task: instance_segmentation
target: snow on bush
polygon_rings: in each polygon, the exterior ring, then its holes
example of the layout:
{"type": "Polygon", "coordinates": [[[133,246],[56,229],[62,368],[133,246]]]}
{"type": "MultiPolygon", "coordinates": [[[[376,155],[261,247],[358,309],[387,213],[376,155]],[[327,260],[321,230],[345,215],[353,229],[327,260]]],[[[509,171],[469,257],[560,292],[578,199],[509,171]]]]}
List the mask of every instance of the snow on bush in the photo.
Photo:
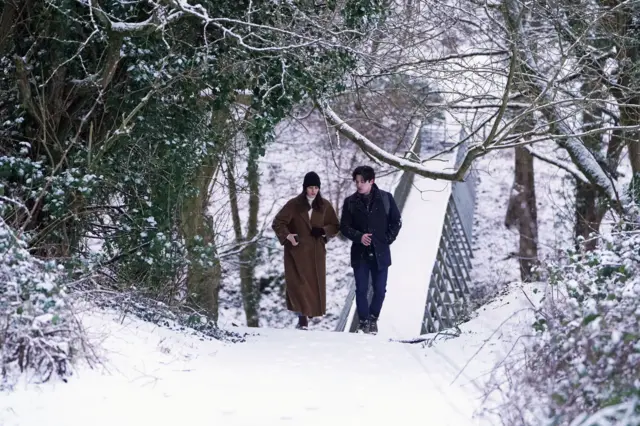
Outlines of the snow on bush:
{"type": "Polygon", "coordinates": [[[161,327],[198,337],[200,340],[211,339],[234,343],[245,342],[245,337],[249,333],[239,333],[222,329],[204,312],[198,312],[189,306],[181,305],[171,306],[132,291],[117,293],[109,292],[105,293],[99,292],[93,294],[89,291],[85,299],[95,306],[102,309],[120,313],[120,315],[131,315],[141,320],[149,322],[161,327]]]}
{"type": "MultiPolygon", "coordinates": [[[[621,226],[612,233],[601,237],[599,248],[592,252],[569,253],[568,262],[551,266],[550,287],[534,325],[537,334],[529,341],[524,368],[513,390],[512,401],[520,423],[541,425],[541,416],[551,425],[579,424],[583,425],[608,424],[585,422],[586,417],[606,407],[617,406],[640,396],[640,231],[621,226]],[[534,400],[538,400],[543,403],[534,407],[534,400]]],[[[626,411],[610,409],[606,414],[610,420],[622,421],[626,411]]],[[[638,426],[638,422],[613,424],[638,426]]],[[[635,404],[634,413],[640,413],[639,406],[635,404]]]]}
{"type": "Polygon", "coordinates": [[[64,379],[70,374],[70,364],[81,341],[81,328],[73,315],[61,284],[61,277],[54,262],[45,263],[33,257],[26,249],[26,242],[17,236],[0,217],[0,343],[1,375],[0,388],[11,387],[21,372],[29,374],[32,381],[43,382],[56,375],[64,379]]]}
{"type": "Polygon", "coordinates": [[[600,409],[599,411],[591,415],[584,414],[575,419],[570,426],[615,426],[640,425],[640,402],[636,397],[629,401],[600,409]]]}

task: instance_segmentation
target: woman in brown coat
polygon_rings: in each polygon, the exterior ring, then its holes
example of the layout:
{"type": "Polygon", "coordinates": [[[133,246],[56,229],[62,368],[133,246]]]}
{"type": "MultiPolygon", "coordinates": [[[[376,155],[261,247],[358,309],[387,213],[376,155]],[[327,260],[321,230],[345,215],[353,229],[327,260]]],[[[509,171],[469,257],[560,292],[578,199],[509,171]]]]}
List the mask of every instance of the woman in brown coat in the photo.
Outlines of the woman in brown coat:
{"type": "Polygon", "coordinates": [[[287,308],[298,315],[298,329],[308,329],[308,317],[324,316],[326,309],[326,241],[339,232],[339,221],[335,211],[328,200],[321,197],[320,190],[321,183],[319,176],[314,172],[310,172],[305,175],[302,193],[286,203],[273,220],[272,227],[281,244],[284,245],[284,258],[287,308]]]}

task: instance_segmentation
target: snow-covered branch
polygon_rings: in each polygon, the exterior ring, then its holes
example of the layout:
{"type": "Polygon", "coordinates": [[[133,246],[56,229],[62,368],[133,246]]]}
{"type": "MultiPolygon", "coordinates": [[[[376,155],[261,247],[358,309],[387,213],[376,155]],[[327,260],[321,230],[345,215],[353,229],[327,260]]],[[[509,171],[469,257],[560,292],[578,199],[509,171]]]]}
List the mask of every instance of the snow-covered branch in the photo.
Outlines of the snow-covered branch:
{"type": "Polygon", "coordinates": [[[440,179],[450,181],[463,181],[466,173],[472,165],[476,158],[486,153],[490,147],[499,145],[502,139],[500,125],[512,98],[511,92],[512,82],[516,69],[517,55],[511,54],[507,78],[493,124],[488,136],[481,143],[471,146],[467,151],[463,160],[456,170],[450,171],[435,170],[424,166],[422,161],[412,161],[393,154],[382,148],[344,121],[329,105],[325,99],[315,102],[327,121],[343,135],[352,141],[367,154],[385,163],[402,170],[413,172],[421,176],[433,179],[440,179]]]}
{"type": "Polygon", "coordinates": [[[494,56],[507,57],[509,52],[505,50],[481,50],[462,53],[456,53],[440,56],[433,58],[421,59],[410,61],[397,63],[383,69],[377,73],[360,74],[359,77],[376,77],[390,73],[396,73],[401,70],[405,70],[420,66],[431,64],[442,64],[443,62],[456,61],[473,58],[494,56]]]}
{"type": "Polygon", "coordinates": [[[468,151],[464,161],[458,169],[452,172],[447,172],[431,169],[418,162],[406,159],[390,153],[379,147],[339,117],[327,103],[326,101],[319,101],[317,105],[328,122],[333,126],[343,135],[353,142],[366,153],[383,162],[402,170],[409,171],[428,178],[435,179],[440,179],[450,181],[463,181],[466,173],[472,164],[473,160],[479,156],[485,150],[481,147],[473,147],[468,151]]]}
{"type": "Polygon", "coordinates": [[[558,106],[553,104],[552,92],[549,88],[549,80],[544,78],[537,65],[527,39],[521,20],[522,8],[518,0],[504,0],[503,14],[508,27],[513,37],[512,41],[516,46],[520,62],[521,72],[529,77],[524,82],[533,96],[541,103],[548,106],[541,109],[544,116],[558,134],[565,135],[565,139],[557,139],[557,143],[567,151],[576,166],[590,182],[600,188],[611,201],[618,202],[620,192],[616,184],[599,165],[595,156],[585,145],[581,138],[575,135],[572,129],[568,124],[558,106]]]}
{"type": "MultiPolygon", "coordinates": [[[[110,31],[122,33],[131,33],[149,31],[162,31],[170,24],[184,17],[192,17],[200,20],[205,29],[205,44],[207,35],[206,27],[217,28],[226,37],[233,38],[244,50],[256,52],[280,52],[300,49],[316,45],[321,45],[326,48],[353,50],[348,45],[340,42],[341,38],[352,36],[363,36],[360,32],[350,29],[334,30],[307,16],[297,9],[293,9],[292,16],[287,17],[294,22],[303,22],[305,27],[315,27],[322,36],[318,36],[295,30],[295,25],[285,25],[281,26],[260,24],[253,22],[249,19],[243,20],[220,16],[211,16],[206,7],[201,4],[192,4],[185,0],[170,0],[160,3],[153,0],[146,1],[153,6],[148,18],[135,22],[115,21],[102,9],[90,0],[86,1],[78,0],[81,4],[89,6],[91,14],[96,16],[110,31]],[[275,41],[265,38],[260,34],[271,34],[276,35],[275,41]],[[250,39],[257,42],[251,44],[250,39]]],[[[251,6],[247,11],[248,16],[256,11],[251,6]]]]}
{"type": "Polygon", "coordinates": [[[546,162],[566,171],[572,175],[577,179],[583,183],[588,184],[589,180],[578,170],[572,165],[552,158],[540,153],[535,150],[530,146],[525,146],[525,148],[533,157],[537,158],[542,161],[546,162]]]}

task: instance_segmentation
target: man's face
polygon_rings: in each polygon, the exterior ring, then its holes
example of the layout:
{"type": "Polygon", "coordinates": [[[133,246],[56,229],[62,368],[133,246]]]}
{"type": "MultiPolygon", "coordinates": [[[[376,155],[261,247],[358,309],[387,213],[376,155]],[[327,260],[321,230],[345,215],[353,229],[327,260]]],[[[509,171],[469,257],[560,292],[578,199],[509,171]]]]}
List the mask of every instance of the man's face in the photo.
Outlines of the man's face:
{"type": "Polygon", "coordinates": [[[357,192],[361,194],[367,194],[370,192],[375,179],[373,179],[369,181],[364,181],[363,177],[360,175],[356,175],[355,181],[357,192]]]}

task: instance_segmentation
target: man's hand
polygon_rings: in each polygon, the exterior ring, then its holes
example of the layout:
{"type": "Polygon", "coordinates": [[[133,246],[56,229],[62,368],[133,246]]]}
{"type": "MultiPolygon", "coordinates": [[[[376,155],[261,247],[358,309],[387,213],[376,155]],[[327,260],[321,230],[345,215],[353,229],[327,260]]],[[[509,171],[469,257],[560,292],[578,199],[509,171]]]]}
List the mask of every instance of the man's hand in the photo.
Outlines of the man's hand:
{"type": "Polygon", "coordinates": [[[293,246],[297,246],[299,244],[296,240],[297,234],[290,234],[285,238],[290,241],[293,246]]]}
{"type": "Polygon", "coordinates": [[[368,233],[370,234],[363,234],[361,241],[363,245],[368,246],[370,245],[372,240],[371,239],[372,234],[368,233]]]}
{"type": "Polygon", "coordinates": [[[325,235],[325,231],[323,228],[319,227],[313,227],[311,230],[311,234],[312,236],[317,238],[321,237],[325,235]]]}

